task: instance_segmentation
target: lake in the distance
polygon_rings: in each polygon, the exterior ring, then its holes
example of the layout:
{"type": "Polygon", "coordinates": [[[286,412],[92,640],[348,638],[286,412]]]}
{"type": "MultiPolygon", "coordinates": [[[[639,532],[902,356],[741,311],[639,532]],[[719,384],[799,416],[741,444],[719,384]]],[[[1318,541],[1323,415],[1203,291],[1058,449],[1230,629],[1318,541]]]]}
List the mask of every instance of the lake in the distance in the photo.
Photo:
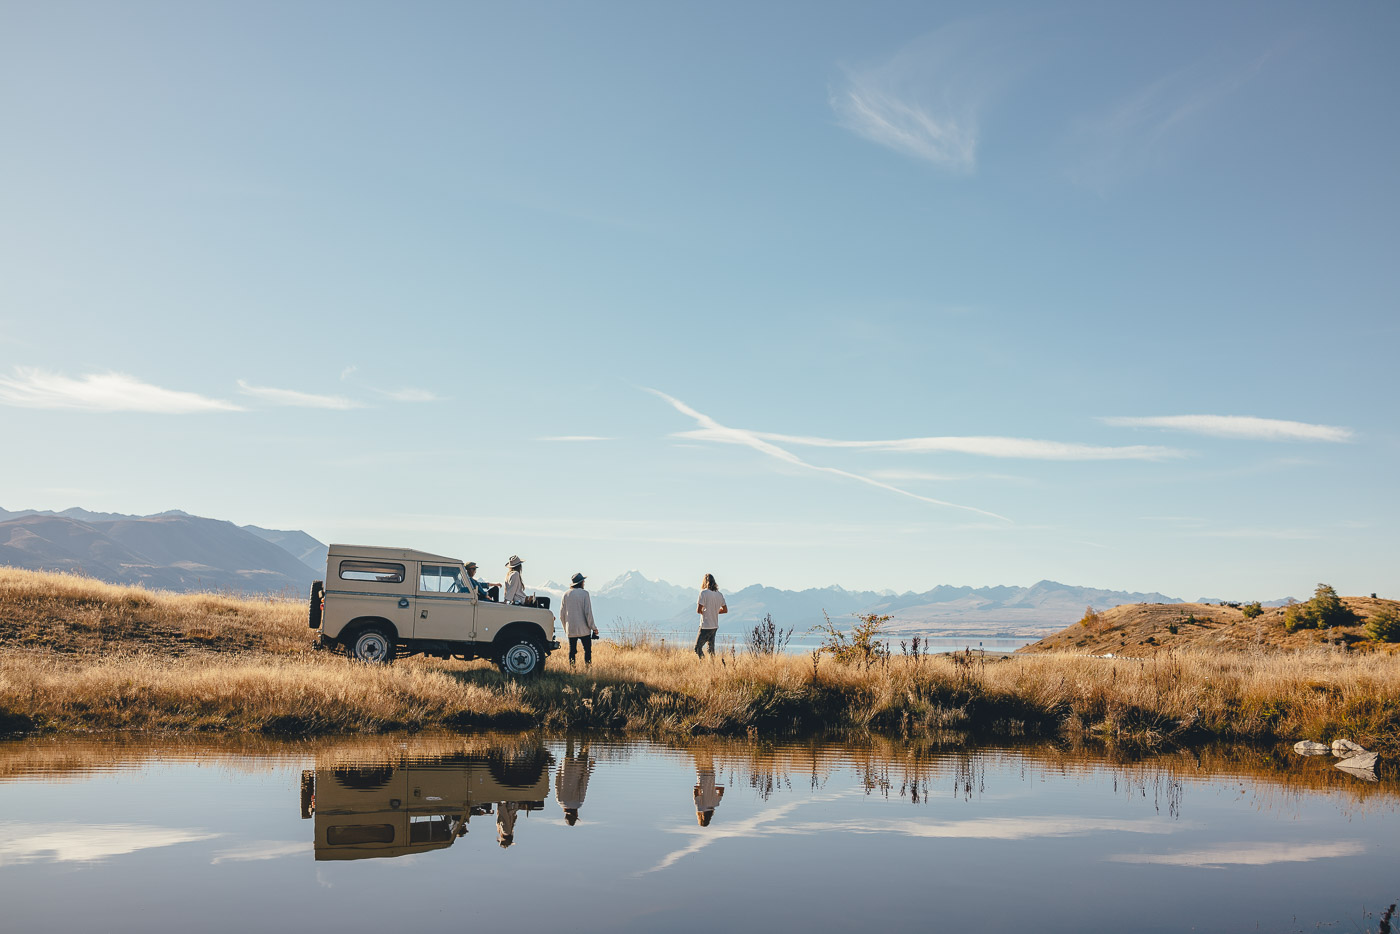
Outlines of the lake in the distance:
{"type": "Polygon", "coordinates": [[[1375,914],[1400,895],[1400,796],[1393,782],[1367,783],[1320,762],[1255,749],[1179,752],[1130,760],[1046,744],[972,750],[889,741],[761,743],[713,740],[671,744],[560,737],[419,736],[280,742],[251,739],[45,739],[0,743],[0,929],[10,932],[696,931],[1252,931],[1376,930],[1375,914]]]}

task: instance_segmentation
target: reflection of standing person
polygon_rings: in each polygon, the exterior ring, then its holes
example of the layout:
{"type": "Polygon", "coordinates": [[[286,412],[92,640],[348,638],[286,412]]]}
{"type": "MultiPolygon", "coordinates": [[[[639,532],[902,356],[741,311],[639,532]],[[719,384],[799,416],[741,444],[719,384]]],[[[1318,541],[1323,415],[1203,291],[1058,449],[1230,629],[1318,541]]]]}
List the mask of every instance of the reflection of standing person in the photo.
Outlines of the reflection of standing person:
{"type": "Polygon", "coordinates": [[[593,761],[589,756],[586,742],[576,756],[573,739],[568,739],[565,756],[556,776],[556,798],[563,811],[566,822],[571,826],[577,823],[579,810],[584,802],[593,761]]]}
{"type": "Polygon", "coordinates": [[[498,844],[503,848],[507,848],[514,843],[514,831],[517,814],[520,806],[519,802],[498,802],[496,806],[496,819],[498,844]]]}
{"type": "Polygon", "coordinates": [[[715,638],[718,627],[718,615],[727,614],[728,610],[724,597],[719,591],[713,574],[707,573],[703,579],[696,610],[702,617],[695,647],[697,656],[704,659],[702,648],[707,644],[712,659],[715,651],[715,638]]]}
{"type": "Polygon", "coordinates": [[[565,630],[569,644],[569,653],[568,658],[570,666],[574,666],[579,642],[583,643],[585,666],[591,666],[591,642],[598,634],[591,604],[591,597],[584,587],[585,577],[580,573],[575,573],[571,580],[571,589],[565,593],[561,602],[559,620],[565,630]]]}
{"type": "Polygon", "coordinates": [[[524,587],[521,572],[523,561],[518,556],[512,555],[505,564],[509,569],[504,590],[503,603],[520,605],[525,603],[524,587]]]}
{"type": "Polygon", "coordinates": [[[722,799],[724,788],[716,785],[715,769],[712,757],[708,751],[692,753],[696,761],[697,782],[694,788],[694,799],[697,823],[704,828],[710,824],[715,809],[722,799]]]}

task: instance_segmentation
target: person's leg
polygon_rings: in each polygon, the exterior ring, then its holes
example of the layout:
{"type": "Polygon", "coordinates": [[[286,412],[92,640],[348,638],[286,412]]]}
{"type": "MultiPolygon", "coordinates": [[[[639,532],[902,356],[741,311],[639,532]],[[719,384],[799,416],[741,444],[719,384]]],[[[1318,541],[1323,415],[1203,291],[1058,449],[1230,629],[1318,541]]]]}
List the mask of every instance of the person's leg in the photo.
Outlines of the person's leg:
{"type": "Polygon", "coordinates": [[[705,639],[705,629],[701,628],[698,633],[697,639],[695,645],[695,652],[698,658],[703,659],[704,657],[702,649],[705,639]]]}
{"type": "Polygon", "coordinates": [[[577,649],[578,637],[568,636],[569,650],[568,660],[571,667],[575,665],[577,649]]]}
{"type": "Polygon", "coordinates": [[[711,658],[713,658],[715,651],[715,645],[717,633],[717,629],[712,628],[707,630],[707,637],[708,651],[711,658]]]}
{"type": "Polygon", "coordinates": [[[591,654],[592,636],[580,637],[583,645],[585,666],[591,666],[591,654]]]}

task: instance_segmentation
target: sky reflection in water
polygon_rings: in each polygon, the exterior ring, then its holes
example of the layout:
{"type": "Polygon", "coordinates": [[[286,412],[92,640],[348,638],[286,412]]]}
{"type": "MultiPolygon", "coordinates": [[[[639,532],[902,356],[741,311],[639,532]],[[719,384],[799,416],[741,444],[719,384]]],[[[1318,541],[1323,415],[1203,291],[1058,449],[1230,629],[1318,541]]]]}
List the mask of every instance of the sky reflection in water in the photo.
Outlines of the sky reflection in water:
{"type": "Polygon", "coordinates": [[[437,736],[273,744],[159,745],[39,741],[0,745],[0,888],[8,930],[211,931],[376,931],[419,928],[539,931],[864,930],[1303,930],[1318,922],[1354,922],[1398,896],[1396,796],[1392,784],[1367,785],[1318,762],[1275,762],[1257,752],[1177,754],[1128,764],[1048,747],[970,752],[876,742],[870,745],[699,742],[684,747],[565,739],[437,736]]]}

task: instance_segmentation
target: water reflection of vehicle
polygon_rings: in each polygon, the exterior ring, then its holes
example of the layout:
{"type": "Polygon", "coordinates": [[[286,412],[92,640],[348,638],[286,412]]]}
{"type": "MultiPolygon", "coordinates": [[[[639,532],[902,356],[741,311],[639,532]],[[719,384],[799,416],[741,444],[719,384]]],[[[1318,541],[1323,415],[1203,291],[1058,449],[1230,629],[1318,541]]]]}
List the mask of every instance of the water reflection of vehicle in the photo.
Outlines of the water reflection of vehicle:
{"type": "Polygon", "coordinates": [[[512,843],[516,813],[542,809],[548,795],[550,756],[542,746],[514,754],[461,755],[432,759],[406,759],[394,763],[349,765],[318,762],[316,769],[302,772],[301,817],[314,819],[316,861],[393,857],[448,847],[465,832],[472,816],[492,815],[494,809],[508,810],[512,843]]]}

